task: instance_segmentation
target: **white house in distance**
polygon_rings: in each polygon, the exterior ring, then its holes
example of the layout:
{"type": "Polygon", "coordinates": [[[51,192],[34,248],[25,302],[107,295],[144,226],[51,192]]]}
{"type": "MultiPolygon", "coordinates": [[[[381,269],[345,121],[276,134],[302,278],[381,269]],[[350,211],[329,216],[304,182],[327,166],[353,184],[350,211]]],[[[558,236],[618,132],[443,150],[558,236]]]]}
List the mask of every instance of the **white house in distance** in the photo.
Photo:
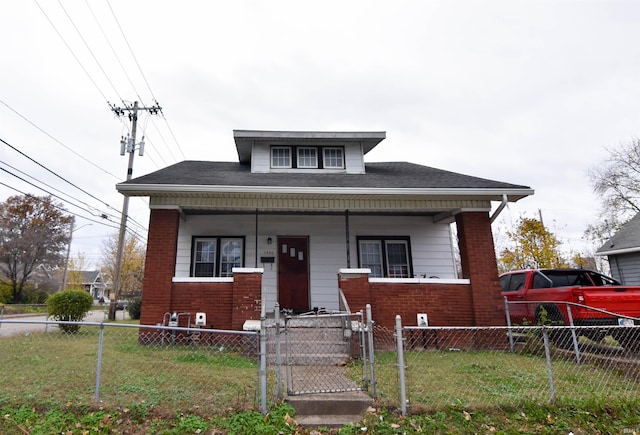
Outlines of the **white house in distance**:
{"type": "Polygon", "coordinates": [[[234,136],[239,162],[185,161],[117,185],[123,195],[149,197],[151,210],[143,293],[141,323],[160,324],[167,313],[188,313],[193,322],[196,312],[206,313],[208,327],[239,330],[246,319],[258,319],[262,302],[271,313],[277,305],[300,313],[316,309],[339,310],[341,290],[352,310],[357,311],[370,303],[377,323],[393,325],[396,313],[414,322],[418,313],[428,313],[431,325],[493,325],[505,322],[490,224],[492,203],[500,203],[497,209],[534,193],[530,187],[484,179],[406,162],[367,163],[364,156],[385,139],[386,132],[318,132],[234,130],[234,136]],[[451,224],[456,222],[463,273],[458,277],[451,224]]]}

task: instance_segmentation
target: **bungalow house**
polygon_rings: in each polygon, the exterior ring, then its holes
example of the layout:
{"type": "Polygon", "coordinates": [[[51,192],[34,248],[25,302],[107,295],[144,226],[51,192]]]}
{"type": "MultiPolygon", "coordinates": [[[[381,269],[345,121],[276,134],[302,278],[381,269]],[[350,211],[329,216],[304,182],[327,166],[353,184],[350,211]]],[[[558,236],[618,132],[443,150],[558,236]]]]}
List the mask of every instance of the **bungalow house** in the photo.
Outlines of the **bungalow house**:
{"type": "Polygon", "coordinates": [[[65,289],[76,288],[80,288],[85,290],[90,293],[97,304],[100,300],[109,299],[109,290],[106,283],[104,281],[100,271],[76,270],[66,272],[68,273],[65,285],[65,289]]]}
{"type": "Polygon", "coordinates": [[[262,303],[270,313],[278,306],[296,312],[343,309],[347,305],[356,312],[371,304],[375,322],[392,327],[397,314],[404,316],[406,324],[416,324],[417,313],[426,313],[431,325],[493,325],[505,323],[491,228],[491,219],[507,204],[533,194],[531,187],[489,180],[405,162],[365,163],[364,156],[386,138],[385,132],[308,132],[235,130],[234,136],[239,162],[185,161],[117,185],[118,191],[125,195],[150,197],[150,219],[143,291],[141,323],[153,325],[163,323],[169,313],[182,313],[181,327],[188,317],[193,325],[196,313],[205,313],[207,327],[240,330],[247,319],[259,319],[262,303]],[[456,225],[461,267],[459,277],[452,223],[456,225]],[[491,217],[492,201],[499,205],[491,217]]]}
{"type": "Polygon", "coordinates": [[[640,213],[637,213],[630,221],[625,224],[602,246],[597,250],[596,255],[603,256],[607,256],[610,268],[611,276],[626,285],[640,285],[640,213]]]}

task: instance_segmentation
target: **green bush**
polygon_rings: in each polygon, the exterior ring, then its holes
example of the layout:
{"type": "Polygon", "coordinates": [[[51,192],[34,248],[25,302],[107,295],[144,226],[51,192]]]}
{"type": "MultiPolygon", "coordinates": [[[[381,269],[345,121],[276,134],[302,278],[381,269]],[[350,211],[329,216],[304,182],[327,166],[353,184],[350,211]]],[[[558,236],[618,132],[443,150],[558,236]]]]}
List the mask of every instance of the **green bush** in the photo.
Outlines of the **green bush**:
{"type": "MultiPolygon", "coordinates": [[[[93,298],[88,292],[81,290],[65,290],[54,294],[48,297],[47,301],[47,309],[48,315],[57,321],[73,321],[78,322],[82,321],[93,305],[93,298]]],[[[59,324],[60,328],[65,332],[76,332],[80,329],[80,325],[74,324],[59,324]]]]}
{"type": "Polygon", "coordinates": [[[131,319],[138,320],[140,319],[141,313],[141,305],[142,303],[141,298],[136,298],[134,299],[133,299],[128,303],[127,310],[131,319]]]}

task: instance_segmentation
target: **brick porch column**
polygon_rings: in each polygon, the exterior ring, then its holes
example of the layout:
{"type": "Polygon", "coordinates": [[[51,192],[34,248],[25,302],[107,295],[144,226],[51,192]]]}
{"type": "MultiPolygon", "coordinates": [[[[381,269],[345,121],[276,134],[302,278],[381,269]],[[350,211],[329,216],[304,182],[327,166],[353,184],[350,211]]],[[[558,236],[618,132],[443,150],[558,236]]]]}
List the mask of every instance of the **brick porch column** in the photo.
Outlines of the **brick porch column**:
{"type": "Polygon", "coordinates": [[[175,270],[177,241],[179,222],[179,211],[166,209],[152,209],[150,213],[150,220],[147,245],[143,286],[143,292],[140,324],[154,325],[162,322],[164,313],[170,311],[171,303],[172,280],[175,270]]]}
{"type": "Polygon", "coordinates": [[[498,275],[496,257],[488,212],[462,212],[456,216],[456,221],[462,265],[462,278],[470,279],[471,293],[475,322],[476,326],[504,325],[506,323],[498,275]]]}
{"type": "Polygon", "coordinates": [[[357,312],[365,309],[366,304],[373,304],[369,281],[370,269],[340,269],[338,276],[338,286],[342,291],[352,312],[357,312]]]}
{"type": "Polygon", "coordinates": [[[263,268],[233,268],[233,275],[232,320],[231,330],[242,330],[245,320],[259,320],[261,315],[262,281],[263,268]]]}

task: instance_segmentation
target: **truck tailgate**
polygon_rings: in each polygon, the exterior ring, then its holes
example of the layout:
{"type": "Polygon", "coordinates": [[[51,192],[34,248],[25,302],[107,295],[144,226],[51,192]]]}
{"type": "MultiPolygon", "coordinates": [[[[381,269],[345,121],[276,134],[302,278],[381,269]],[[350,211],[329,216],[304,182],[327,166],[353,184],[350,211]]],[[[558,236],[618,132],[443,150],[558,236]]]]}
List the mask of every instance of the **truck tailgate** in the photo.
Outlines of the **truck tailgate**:
{"type": "MultiPolygon", "coordinates": [[[[616,286],[604,286],[600,287],[580,287],[585,300],[583,304],[615,313],[635,317],[640,317],[640,288],[636,287],[616,286]]],[[[589,316],[595,316],[594,312],[589,316]]]]}

